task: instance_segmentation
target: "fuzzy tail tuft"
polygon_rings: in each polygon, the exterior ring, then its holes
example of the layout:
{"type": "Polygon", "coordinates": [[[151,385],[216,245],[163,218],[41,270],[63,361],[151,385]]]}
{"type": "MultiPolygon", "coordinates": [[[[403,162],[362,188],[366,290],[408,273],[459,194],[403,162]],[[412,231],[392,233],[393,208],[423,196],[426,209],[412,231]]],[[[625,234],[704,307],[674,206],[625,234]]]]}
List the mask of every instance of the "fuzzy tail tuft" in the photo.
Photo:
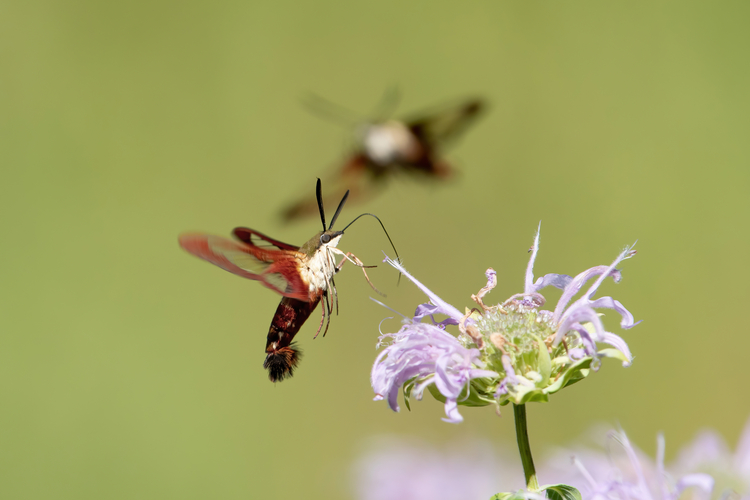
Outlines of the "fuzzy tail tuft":
{"type": "Polygon", "coordinates": [[[269,379],[273,382],[282,381],[286,378],[292,376],[294,370],[298,364],[301,357],[301,351],[295,348],[293,343],[292,345],[278,349],[268,353],[263,365],[269,371],[269,379]]]}

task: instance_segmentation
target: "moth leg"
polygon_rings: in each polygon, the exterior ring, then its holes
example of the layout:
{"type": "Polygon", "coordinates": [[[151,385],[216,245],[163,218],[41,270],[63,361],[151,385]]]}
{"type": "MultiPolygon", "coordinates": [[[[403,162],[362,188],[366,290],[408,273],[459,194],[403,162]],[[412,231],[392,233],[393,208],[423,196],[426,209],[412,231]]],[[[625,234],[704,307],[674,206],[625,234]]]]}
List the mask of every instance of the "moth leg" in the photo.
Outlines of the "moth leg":
{"type": "Polygon", "coordinates": [[[328,297],[328,293],[326,291],[324,294],[324,300],[325,300],[328,311],[327,318],[326,327],[323,333],[323,337],[325,337],[329,328],[332,308],[331,304],[328,297]]]}
{"type": "Polygon", "coordinates": [[[375,292],[384,297],[387,296],[376,288],[369,278],[366,272],[366,268],[373,268],[378,266],[368,266],[363,264],[355,255],[350,252],[345,252],[335,249],[339,253],[345,258],[341,261],[336,268],[337,272],[341,269],[343,265],[347,260],[351,262],[355,265],[361,268],[363,272],[368,283],[375,292]]]}
{"type": "Polygon", "coordinates": [[[329,250],[333,252],[343,256],[344,258],[336,267],[336,273],[340,271],[343,266],[345,260],[349,260],[355,265],[361,268],[376,268],[376,265],[364,265],[355,255],[350,252],[344,252],[337,248],[329,248],[329,250]]]}
{"type": "MultiPolygon", "coordinates": [[[[339,310],[338,297],[337,290],[335,286],[334,275],[340,270],[340,266],[336,266],[335,258],[330,251],[327,254],[327,258],[329,266],[333,268],[333,272],[330,277],[330,282],[328,277],[326,277],[327,290],[331,290],[333,300],[335,300],[336,314],[337,315],[339,314],[339,310]]],[[[329,316],[332,312],[332,306],[329,310],[329,316]]]]}
{"type": "MultiPolygon", "coordinates": [[[[317,337],[321,330],[326,316],[326,307],[325,303],[322,303],[321,306],[322,314],[320,323],[316,333],[313,339],[317,338],[317,337]]],[[[325,292],[323,296],[324,297],[324,301],[328,301],[327,300],[325,292]]],[[[325,337],[325,332],[324,335],[325,337]]]]}
{"type": "Polygon", "coordinates": [[[324,304],[327,311],[328,315],[330,315],[332,311],[332,307],[330,302],[328,298],[328,294],[331,289],[331,283],[327,277],[325,279],[326,287],[324,292],[323,293],[324,304]]]}
{"type": "Polygon", "coordinates": [[[336,315],[340,314],[339,313],[339,306],[337,290],[335,284],[333,276],[332,275],[330,282],[330,284],[329,289],[332,290],[332,297],[333,297],[335,301],[336,315]]]}

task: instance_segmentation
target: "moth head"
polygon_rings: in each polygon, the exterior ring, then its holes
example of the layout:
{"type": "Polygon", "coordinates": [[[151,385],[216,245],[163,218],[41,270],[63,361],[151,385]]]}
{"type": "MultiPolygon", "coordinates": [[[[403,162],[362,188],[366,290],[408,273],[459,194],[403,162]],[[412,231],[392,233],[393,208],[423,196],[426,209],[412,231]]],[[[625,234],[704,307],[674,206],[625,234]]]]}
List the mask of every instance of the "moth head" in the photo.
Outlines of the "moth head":
{"type": "Polygon", "coordinates": [[[420,150],[419,142],[410,129],[402,122],[392,120],[387,122],[365,124],[358,130],[358,137],[365,154],[373,163],[383,166],[402,161],[410,161],[418,157],[420,150]]]}
{"type": "Polygon", "coordinates": [[[312,256],[321,249],[332,247],[336,247],[344,233],[341,231],[327,230],[318,233],[300,248],[300,252],[307,254],[308,256],[312,256]]]}
{"type": "Polygon", "coordinates": [[[319,233],[301,247],[300,251],[310,256],[322,248],[336,247],[344,233],[343,231],[335,231],[332,228],[340,213],[349,194],[349,191],[346,192],[338,206],[329,226],[326,227],[325,215],[322,198],[321,180],[318,178],[316,188],[316,195],[323,227],[323,231],[319,233]]]}
{"type": "Polygon", "coordinates": [[[329,246],[336,247],[342,235],[344,234],[343,231],[336,231],[328,230],[320,234],[319,240],[320,246],[329,246]]]}

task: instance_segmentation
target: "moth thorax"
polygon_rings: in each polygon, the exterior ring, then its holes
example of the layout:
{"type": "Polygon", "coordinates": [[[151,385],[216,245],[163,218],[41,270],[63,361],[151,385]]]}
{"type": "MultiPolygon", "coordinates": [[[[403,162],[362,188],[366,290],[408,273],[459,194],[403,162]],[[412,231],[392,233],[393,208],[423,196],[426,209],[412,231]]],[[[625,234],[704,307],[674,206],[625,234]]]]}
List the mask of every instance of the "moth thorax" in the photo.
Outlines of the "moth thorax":
{"type": "Polygon", "coordinates": [[[412,161],[419,156],[420,146],[417,139],[409,129],[402,123],[394,121],[389,121],[384,123],[367,125],[363,131],[362,138],[363,146],[366,156],[373,162],[383,166],[402,161],[412,161]]]}
{"type": "Polygon", "coordinates": [[[341,238],[340,235],[331,239],[329,243],[321,246],[300,270],[303,279],[308,283],[310,292],[315,292],[319,290],[327,290],[329,281],[335,272],[336,261],[334,252],[328,249],[336,246],[341,238]]]}

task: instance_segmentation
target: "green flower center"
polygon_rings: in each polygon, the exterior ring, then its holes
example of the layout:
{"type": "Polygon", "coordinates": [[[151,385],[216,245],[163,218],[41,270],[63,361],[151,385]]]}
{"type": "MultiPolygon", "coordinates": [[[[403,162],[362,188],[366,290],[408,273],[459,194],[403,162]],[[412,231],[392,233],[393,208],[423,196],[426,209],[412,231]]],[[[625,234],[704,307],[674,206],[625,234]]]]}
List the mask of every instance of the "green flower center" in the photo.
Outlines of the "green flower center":
{"type": "Polygon", "coordinates": [[[566,349],[562,343],[556,347],[551,347],[557,327],[550,311],[540,310],[521,301],[512,300],[500,307],[492,308],[479,317],[474,317],[477,328],[485,340],[485,347],[483,351],[483,360],[491,370],[504,374],[504,370],[501,359],[503,354],[507,354],[516,373],[535,382],[537,377],[545,370],[540,365],[540,349],[547,351],[550,359],[566,355],[566,349]]]}

